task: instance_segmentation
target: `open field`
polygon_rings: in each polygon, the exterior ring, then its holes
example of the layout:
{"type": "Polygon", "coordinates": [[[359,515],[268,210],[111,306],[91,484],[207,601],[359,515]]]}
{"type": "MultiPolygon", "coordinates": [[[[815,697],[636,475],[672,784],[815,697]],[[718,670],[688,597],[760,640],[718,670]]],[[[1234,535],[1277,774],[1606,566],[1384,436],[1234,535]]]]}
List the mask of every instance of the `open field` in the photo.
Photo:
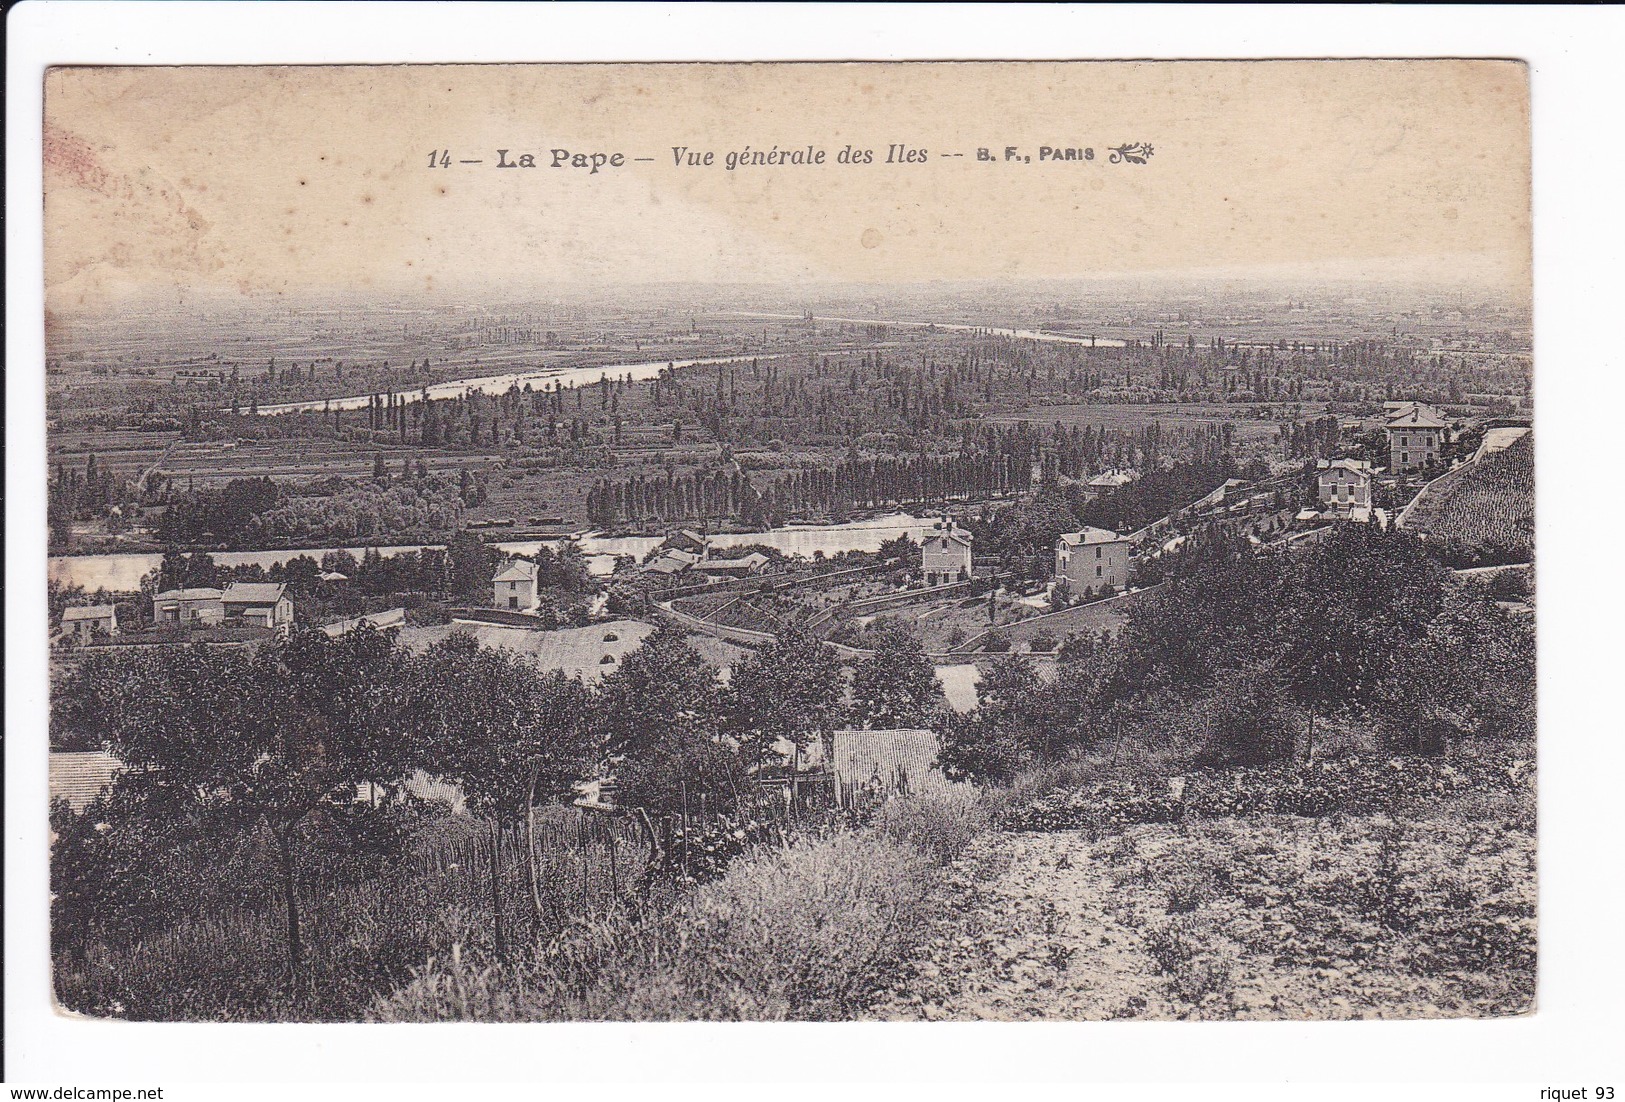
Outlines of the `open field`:
{"type": "Polygon", "coordinates": [[[968,639],[993,627],[1001,630],[1039,615],[1039,610],[1002,594],[995,598],[993,618],[990,623],[987,596],[965,596],[885,610],[875,616],[873,623],[882,620],[906,625],[916,631],[927,653],[947,653],[968,639]]]}
{"type": "Polygon", "coordinates": [[[59,465],[82,471],[90,455],[94,455],[99,468],[110,470],[118,478],[134,479],[158,462],[169,448],[180,441],[180,432],[110,430],[70,430],[50,433],[48,439],[47,463],[53,468],[59,465]]]}
{"type": "Polygon", "coordinates": [[[535,659],[546,670],[558,670],[593,684],[612,671],[655,630],[651,625],[635,620],[615,620],[586,627],[542,631],[527,628],[457,622],[437,627],[409,627],[401,630],[400,642],[409,649],[422,650],[456,632],[471,633],[482,646],[508,649],[535,659]]]}

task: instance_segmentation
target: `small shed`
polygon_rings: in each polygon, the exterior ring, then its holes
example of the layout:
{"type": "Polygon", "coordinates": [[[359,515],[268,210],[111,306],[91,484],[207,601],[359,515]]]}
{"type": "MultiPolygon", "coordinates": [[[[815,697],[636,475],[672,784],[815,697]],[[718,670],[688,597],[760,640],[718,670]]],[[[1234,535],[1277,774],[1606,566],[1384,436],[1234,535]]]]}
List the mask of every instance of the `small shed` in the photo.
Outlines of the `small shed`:
{"type": "Polygon", "coordinates": [[[844,729],[834,731],[832,761],[838,798],[844,803],[866,791],[876,791],[880,794],[926,794],[946,792],[951,784],[936,766],[940,745],[936,732],[920,729],[891,729],[885,730],[844,729]]]}
{"type": "Polygon", "coordinates": [[[64,610],[61,621],[63,631],[76,637],[81,641],[86,641],[98,634],[112,636],[118,631],[115,607],[111,605],[72,606],[64,610]]]}

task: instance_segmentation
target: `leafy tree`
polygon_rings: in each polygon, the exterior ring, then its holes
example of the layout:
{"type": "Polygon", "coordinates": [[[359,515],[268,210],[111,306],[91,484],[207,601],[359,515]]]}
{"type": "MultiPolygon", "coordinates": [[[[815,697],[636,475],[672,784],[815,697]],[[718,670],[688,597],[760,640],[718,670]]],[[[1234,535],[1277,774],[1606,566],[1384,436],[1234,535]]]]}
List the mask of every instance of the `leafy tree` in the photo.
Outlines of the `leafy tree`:
{"type": "Polygon", "coordinates": [[[471,634],[459,632],[435,644],[411,664],[411,708],[418,755],[428,770],[461,787],[471,813],[487,820],[491,850],[490,872],[494,946],[499,959],[508,954],[500,885],[500,856],[505,832],[516,836],[524,825],[531,857],[524,863],[538,921],[540,905],[535,874],[532,806],[538,799],[555,800],[568,795],[592,764],[584,723],[589,695],[582,683],[557,671],[542,672],[533,662],[510,651],[480,647],[471,634]]]}
{"type": "Polygon", "coordinates": [[[932,725],[944,706],[943,692],[917,635],[901,625],[887,624],[871,632],[873,654],[856,665],[852,687],[854,721],[868,729],[919,728],[932,725]]]}
{"type": "Polygon", "coordinates": [[[940,763],[945,773],[952,778],[982,781],[1006,781],[1036,761],[1043,736],[1044,690],[1030,657],[1011,653],[996,660],[978,686],[978,705],[971,713],[950,718],[943,737],[940,763]]]}
{"type": "Polygon", "coordinates": [[[75,725],[106,745],[131,768],[114,786],[144,785],[152,796],[150,805],[212,816],[224,823],[262,827],[272,840],[286,915],[290,978],[299,979],[304,952],[297,893],[303,835],[317,809],[350,803],[360,782],[394,782],[403,764],[397,711],[399,660],[392,637],[367,627],[336,641],[317,631],[300,631],[249,656],[242,651],[202,646],[141,650],[91,656],[66,678],[56,694],[59,722],[75,725]]]}
{"type": "Polygon", "coordinates": [[[1288,689],[1281,675],[1278,659],[1267,659],[1220,672],[1211,691],[1196,706],[1204,730],[1202,758],[1205,764],[1230,765],[1258,765],[1292,756],[1302,724],[1291,701],[1288,689]]]}
{"type": "Polygon", "coordinates": [[[701,794],[723,801],[734,800],[745,778],[743,758],[722,738],[721,693],[715,674],[693,651],[680,629],[662,626],[601,683],[594,710],[593,725],[609,767],[617,782],[619,798],[630,805],[664,813],[678,811],[701,794]]]}
{"type": "Polygon", "coordinates": [[[829,648],[815,637],[790,629],[735,668],[721,700],[727,732],[737,740],[745,757],[759,768],[773,745],[783,739],[794,744],[798,752],[815,742],[827,744],[840,717],[845,682],[841,665],[829,648]]]}

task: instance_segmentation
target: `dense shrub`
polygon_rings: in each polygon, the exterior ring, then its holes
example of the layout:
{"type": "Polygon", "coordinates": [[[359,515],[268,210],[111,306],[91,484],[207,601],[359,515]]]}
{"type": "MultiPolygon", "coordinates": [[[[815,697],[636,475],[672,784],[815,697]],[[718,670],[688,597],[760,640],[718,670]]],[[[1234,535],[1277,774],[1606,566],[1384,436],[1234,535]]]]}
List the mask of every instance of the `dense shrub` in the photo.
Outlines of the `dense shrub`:
{"type": "Polygon", "coordinates": [[[405,987],[375,1005],[371,1017],[380,1021],[473,1020],[838,1020],[857,1013],[928,918],[927,893],[935,881],[932,863],[919,849],[867,832],[843,832],[828,838],[799,841],[734,864],[723,878],[700,888],[670,913],[641,919],[628,915],[587,928],[525,969],[478,969],[459,958],[429,961],[405,987]]]}
{"type": "Polygon", "coordinates": [[[1438,801],[1481,792],[1511,789],[1525,775],[1516,762],[1479,746],[1472,755],[1447,760],[1435,758],[1354,756],[1310,762],[1281,762],[1245,768],[1199,768],[1181,777],[1115,778],[1053,791],[1002,811],[999,822],[1008,829],[1041,830],[1083,829],[1105,834],[1139,823],[1169,822],[1185,818],[1218,818],[1281,814],[1316,817],[1334,813],[1365,814],[1390,811],[1417,801],[1438,801]]]}

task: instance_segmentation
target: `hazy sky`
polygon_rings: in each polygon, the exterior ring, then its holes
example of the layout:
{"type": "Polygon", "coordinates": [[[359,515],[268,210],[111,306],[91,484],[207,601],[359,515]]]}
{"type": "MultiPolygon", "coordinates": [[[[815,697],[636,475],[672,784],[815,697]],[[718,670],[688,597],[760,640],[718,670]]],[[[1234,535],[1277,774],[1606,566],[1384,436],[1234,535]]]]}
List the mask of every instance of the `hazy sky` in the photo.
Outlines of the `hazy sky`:
{"type": "Polygon", "coordinates": [[[1059,278],[1187,272],[1459,280],[1523,292],[1530,255],[1528,85],[1524,66],[1503,62],[1246,62],[1216,63],[468,66],[60,69],[47,76],[45,152],[47,304],[56,311],[96,307],[128,293],[183,289],[305,293],[323,288],[519,292],[529,283],[1059,278]],[[722,167],[730,150],[822,148],[823,166],[722,167]],[[625,154],[626,165],[597,172],[547,167],[551,149],[625,154]],[[1039,146],[1094,147],[1094,161],[1040,163],[1039,146]],[[1110,145],[1151,143],[1147,164],[1108,164],[1110,145]],[[543,168],[496,169],[497,149],[534,153],[543,168]],[[715,153],[712,167],[674,167],[672,146],[715,153]],[[924,164],[882,164],[892,142],[926,151],[924,164]],[[836,164],[846,146],[874,150],[874,164],[836,164]],[[451,168],[427,168],[430,150],[449,150],[451,168]],[[1005,162],[1006,145],[1032,162],[1005,162]]]}

